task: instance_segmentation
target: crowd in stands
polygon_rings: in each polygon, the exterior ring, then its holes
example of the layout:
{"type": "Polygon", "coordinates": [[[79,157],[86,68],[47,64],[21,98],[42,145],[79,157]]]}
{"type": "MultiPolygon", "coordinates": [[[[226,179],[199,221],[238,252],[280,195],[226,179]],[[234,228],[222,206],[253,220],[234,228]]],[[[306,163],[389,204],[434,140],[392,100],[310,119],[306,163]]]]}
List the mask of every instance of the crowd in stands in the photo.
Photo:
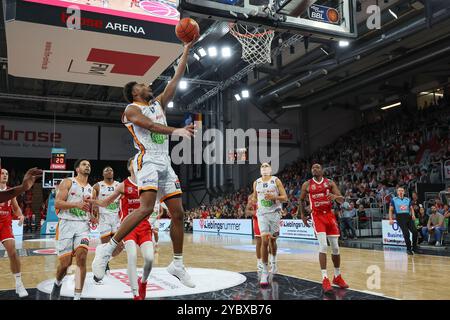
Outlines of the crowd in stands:
{"type": "MultiPolygon", "coordinates": [[[[311,157],[299,159],[276,174],[284,184],[288,197],[288,202],[283,205],[283,219],[299,219],[298,204],[302,183],[311,177],[310,172],[312,163],[319,163],[323,165],[325,175],[335,181],[345,197],[350,209],[361,225],[368,221],[366,212],[368,208],[383,208],[389,204],[395,188],[402,185],[415,202],[415,210],[418,216],[420,210],[417,198],[413,191],[416,182],[427,183],[441,182],[443,179],[441,169],[441,164],[450,158],[450,141],[449,137],[450,105],[441,99],[426,109],[415,112],[407,111],[388,112],[380,113],[377,118],[343,135],[331,144],[319,149],[311,157]]],[[[222,195],[214,199],[208,204],[186,210],[186,227],[192,226],[192,220],[198,218],[223,219],[237,218],[241,219],[250,218],[246,211],[247,199],[252,190],[249,186],[232,193],[222,195]]],[[[31,209],[32,190],[17,198],[27,221],[28,228],[38,228],[40,222],[36,223],[36,214],[45,220],[46,206],[45,202],[37,213],[31,209]]],[[[9,185],[18,185],[24,172],[17,172],[11,169],[9,185]]],[[[434,203],[440,211],[444,210],[444,205],[450,204],[447,198],[436,198],[434,203]]],[[[92,175],[89,181],[94,183],[103,179],[99,172],[96,176],[92,175]]],[[[349,215],[344,208],[337,208],[340,216],[349,215]]],[[[425,215],[431,215],[430,208],[425,208],[425,215]]],[[[119,177],[119,171],[115,180],[121,181],[126,177],[119,177]]],[[[448,191],[450,201],[450,187],[448,191]]]]}
{"type": "MultiPolygon", "coordinates": [[[[381,114],[377,119],[343,135],[331,144],[320,149],[307,159],[300,159],[277,174],[284,184],[289,200],[284,206],[283,219],[298,218],[298,201],[302,183],[310,178],[310,169],[313,162],[322,164],[326,176],[335,181],[348,202],[356,212],[359,222],[364,224],[367,220],[366,208],[382,208],[389,205],[395,187],[404,186],[411,197],[416,182],[425,183],[441,182],[441,166],[444,161],[450,159],[450,141],[449,136],[450,106],[441,99],[435,104],[430,105],[427,109],[415,112],[403,112],[381,114]]],[[[216,198],[210,204],[189,210],[186,215],[190,218],[245,218],[245,208],[251,189],[241,189],[242,190],[216,198]]]]}

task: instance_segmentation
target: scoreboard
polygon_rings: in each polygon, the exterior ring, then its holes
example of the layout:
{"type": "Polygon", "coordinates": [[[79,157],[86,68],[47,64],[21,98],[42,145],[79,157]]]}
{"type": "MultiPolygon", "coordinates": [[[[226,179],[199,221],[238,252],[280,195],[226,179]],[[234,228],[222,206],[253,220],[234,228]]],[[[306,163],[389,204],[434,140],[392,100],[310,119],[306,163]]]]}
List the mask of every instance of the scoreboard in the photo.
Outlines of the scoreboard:
{"type": "Polygon", "coordinates": [[[62,148],[53,148],[52,151],[51,157],[50,170],[65,170],[66,168],[66,149],[62,148]]]}

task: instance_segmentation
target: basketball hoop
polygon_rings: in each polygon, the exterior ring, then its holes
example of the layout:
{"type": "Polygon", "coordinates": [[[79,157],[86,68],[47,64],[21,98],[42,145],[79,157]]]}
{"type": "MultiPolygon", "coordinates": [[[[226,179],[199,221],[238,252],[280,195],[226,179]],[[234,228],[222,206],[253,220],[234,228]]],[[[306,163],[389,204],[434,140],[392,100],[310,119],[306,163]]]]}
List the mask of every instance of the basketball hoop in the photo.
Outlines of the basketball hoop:
{"type": "Polygon", "coordinates": [[[242,44],[242,54],[241,58],[245,61],[253,65],[269,63],[271,62],[271,44],[274,37],[274,32],[273,30],[235,23],[230,23],[229,25],[230,33],[242,44]]]}

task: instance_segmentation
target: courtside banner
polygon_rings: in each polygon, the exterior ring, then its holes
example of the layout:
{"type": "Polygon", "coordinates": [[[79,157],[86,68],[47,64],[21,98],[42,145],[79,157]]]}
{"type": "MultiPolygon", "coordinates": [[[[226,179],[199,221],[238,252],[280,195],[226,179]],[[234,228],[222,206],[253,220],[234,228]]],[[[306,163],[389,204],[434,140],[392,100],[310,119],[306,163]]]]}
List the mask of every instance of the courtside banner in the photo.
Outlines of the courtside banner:
{"type": "Polygon", "coordinates": [[[193,232],[209,232],[229,234],[235,234],[252,235],[252,219],[193,219],[193,232]]]}
{"type": "Polygon", "coordinates": [[[313,228],[311,224],[307,228],[304,224],[302,220],[280,220],[280,237],[290,238],[307,239],[317,239],[313,228]]]}
{"type": "MultiPolygon", "coordinates": [[[[404,240],[403,234],[397,222],[395,220],[393,225],[389,225],[389,220],[383,220],[382,223],[382,228],[383,244],[389,245],[393,245],[406,246],[406,244],[404,240]]],[[[411,242],[412,240],[412,234],[410,233],[411,242]]]]}

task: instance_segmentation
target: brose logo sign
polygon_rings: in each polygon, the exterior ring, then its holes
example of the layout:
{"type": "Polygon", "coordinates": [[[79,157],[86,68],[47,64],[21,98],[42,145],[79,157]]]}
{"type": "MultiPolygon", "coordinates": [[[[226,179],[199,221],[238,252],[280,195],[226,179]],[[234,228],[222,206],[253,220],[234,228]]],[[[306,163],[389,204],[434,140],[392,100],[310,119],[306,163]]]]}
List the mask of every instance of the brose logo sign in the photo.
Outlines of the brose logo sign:
{"type": "Polygon", "coordinates": [[[7,141],[15,141],[38,142],[51,142],[60,143],[62,137],[61,133],[57,132],[53,133],[44,131],[32,131],[16,130],[12,129],[10,130],[4,125],[0,125],[0,140],[7,141]]]}

